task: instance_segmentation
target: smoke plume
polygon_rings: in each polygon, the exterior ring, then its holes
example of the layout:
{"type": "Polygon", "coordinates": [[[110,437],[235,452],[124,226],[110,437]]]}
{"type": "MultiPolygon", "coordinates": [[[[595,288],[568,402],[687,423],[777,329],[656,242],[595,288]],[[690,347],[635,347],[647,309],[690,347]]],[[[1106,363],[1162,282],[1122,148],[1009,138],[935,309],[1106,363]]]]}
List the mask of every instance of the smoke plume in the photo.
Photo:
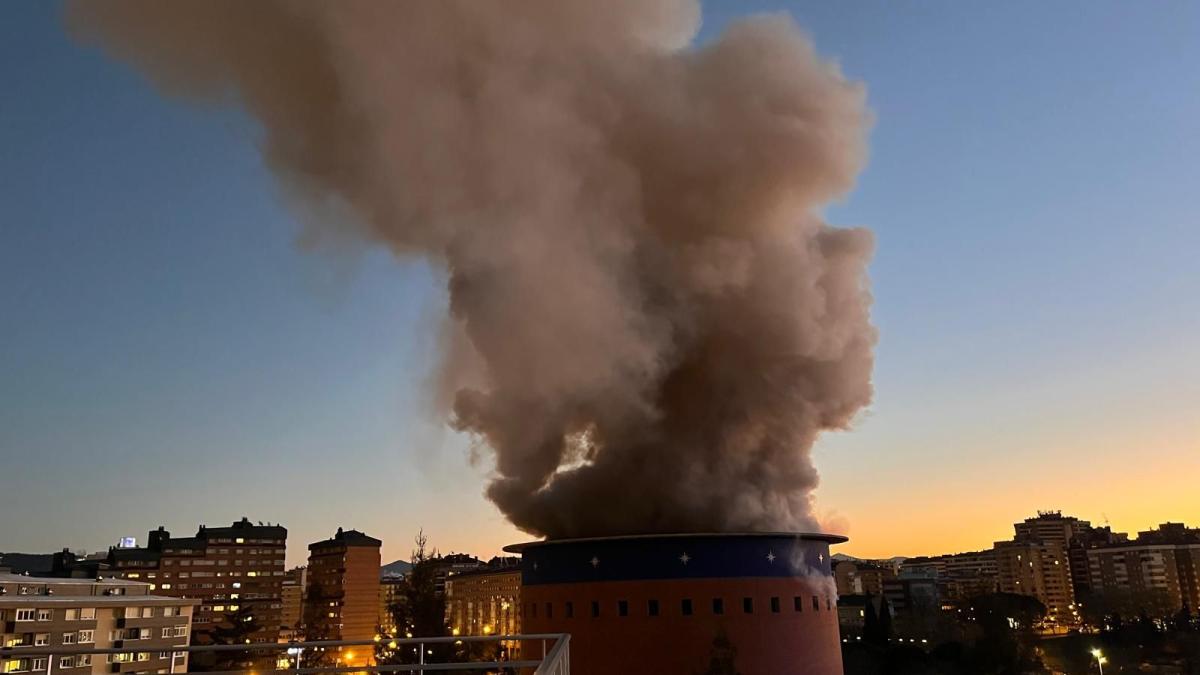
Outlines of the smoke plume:
{"type": "Polygon", "coordinates": [[[822,222],[818,209],[849,190],[864,161],[868,116],[863,88],[845,80],[784,15],[735,22],[718,39],[697,46],[700,6],[692,0],[341,1],[297,0],[110,0],[68,4],[66,21],[77,36],[134,65],[164,91],[203,103],[241,105],[262,124],[262,156],[304,213],[350,214],[323,224],[390,248],[397,256],[429,258],[446,271],[450,302],[442,384],[451,394],[451,423],[481,440],[494,453],[495,473],[486,493],[512,522],[528,532],[555,537],[674,531],[801,530],[813,528],[811,494],[818,480],[810,452],[819,431],[845,427],[870,398],[874,342],[866,275],[873,237],[862,229],[836,229],[822,222]]]}

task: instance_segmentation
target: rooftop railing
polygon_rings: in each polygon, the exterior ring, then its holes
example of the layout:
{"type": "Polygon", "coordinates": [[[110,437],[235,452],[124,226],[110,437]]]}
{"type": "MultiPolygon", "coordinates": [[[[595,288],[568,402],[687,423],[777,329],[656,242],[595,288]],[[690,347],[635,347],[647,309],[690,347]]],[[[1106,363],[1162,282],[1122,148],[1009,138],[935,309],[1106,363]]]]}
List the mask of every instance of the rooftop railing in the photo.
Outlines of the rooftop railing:
{"type": "Polygon", "coordinates": [[[373,656],[382,643],[377,640],[355,641],[322,640],[222,645],[89,647],[85,645],[0,647],[0,672],[13,675],[21,674],[70,675],[84,672],[60,665],[62,657],[133,655],[133,660],[111,661],[110,672],[125,675],[144,672],[151,673],[166,668],[168,673],[203,672],[209,675],[313,675],[332,673],[382,673],[469,672],[532,673],[536,675],[569,675],[569,634],[561,633],[471,636],[383,639],[382,644],[393,654],[403,653],[407,659],[416,659],[415,663],[374,663],[370,665],[354,665],[339,663],[344,658],[350,661],[348,648],[367,648],[373,656]],[[194,654],[231,652],[245,655],[275,652],[271,665],[231,670],[197,669],[192,662],[186,670],[176,663],[175,655],[182,652],[194,654]],[[524,652],[517,658],[510,660],[433,660],[431,647],[437,645],[465,646],[477,644],[503,647],[521,644],[524,652]],[[169,666],[147,664],[146,668],[139,669],[137,655],[170,652],[169,666]],[[46,660],[45,666],[36,670],[11,664],[13,660],[30,662],[46,660]],[[332,657],[333,665],[319,664],[332,657]]]}

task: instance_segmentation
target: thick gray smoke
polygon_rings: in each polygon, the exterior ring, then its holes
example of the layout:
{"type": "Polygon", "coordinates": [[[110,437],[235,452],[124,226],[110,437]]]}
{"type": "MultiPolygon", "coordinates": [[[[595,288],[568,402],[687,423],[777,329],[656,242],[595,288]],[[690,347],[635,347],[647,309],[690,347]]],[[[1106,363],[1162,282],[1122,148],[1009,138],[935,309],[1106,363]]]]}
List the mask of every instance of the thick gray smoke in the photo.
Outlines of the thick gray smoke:
{"type": "Polygon", "coordinates": [[[849,190],[864,161],[868,117],[863,88],[844,79],[783,15],[736,22],[713,43],[695,46],[700,6],[690,0],[439,0],[433,1],[111,0],[68,4],[67,21],[78,36],[135,65],[165,91],[208,103],[242,105],[263,124],[265,159],[307,213],[352,214],[331,226],[365,237],[403,256],[424,256],[447,270],[451,306],[441,381],[452,395],[452,422],[494,450],[496,473],[486,493],[520,529],[553,537],[673,531],[800,530],[813,528],[811,494],[818,480],[809,452],[820,430],[845,427],[870,398],[874,332],[865,272],[873,241],[866,230],[829,228],[817,214],[823,205],[849,190]]]}

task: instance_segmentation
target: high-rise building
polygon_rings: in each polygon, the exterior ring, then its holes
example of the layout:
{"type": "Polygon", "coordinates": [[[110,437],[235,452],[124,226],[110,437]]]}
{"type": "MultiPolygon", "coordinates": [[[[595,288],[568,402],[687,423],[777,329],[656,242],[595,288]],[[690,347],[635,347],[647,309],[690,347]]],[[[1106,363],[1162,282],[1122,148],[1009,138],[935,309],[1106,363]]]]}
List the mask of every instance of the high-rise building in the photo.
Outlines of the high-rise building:
{"type": "Polygon", "coordinates": [[[1028,518],[1023,522],[1014,524],[1015,540],[1032,540],[1047,543],[1058,543],[1064,550],[1068,547],[1072,539],[1079,537],[1092,529],[1090,523],[1071,516],[1063,516],[1060,511],[1038,511],[1036,517],[1028,518]]]}
{"type": "Polygon", "coordinates": [[[120,578],[148,582],[152,591],[166,596],[198,599],[201,603],[193,616],[193,628],[199,643],[206,643],[209,632],[229,621],[232,614],[251,618],[256,629],[246,636],[252,642],[270,642],[278,639],[282,612],[281,588],[284,575],[287,530],[283,526],[255,524],[244,518],[230,526],[212,528],[201,525],[195,537],[173,538],[163,526],[149,533],[147,546],[143,548],[110,548],[107,562],[110,573],[120,578]]]}
{"type": "Polygon", "coordinates": [[[1047,618],[1050,622],[1061,625],[1070,625],[1078,622],[1066,548],[1059,542],[1044,542],[1031,540],[996,542],[994,549],[997,563],[999,591],[1029,596],[1037,599],[1047,608],[1047,618]]]}
{"type": "Polygon", "coordinates": [[[303,613],[303,602],[307,576],[307,568],[302,566],[289,570],[282,581],[281,592],[281,622],[280,637],[285,640],[300,639],[303,635],[301,628],[303,613]]]}
{"type": "Polygon", "coordinates": [[[1087,602],[1103,604],[1102,613],[1120,613],[1131,615],[1144,611],[1153,616],[1166,616],[1176,612],[1186,605],[1191,609],[1200,607],[1200,529],[1189,529],[1180,524],[1166,523],[1155,530],[1143,532],[1134,541],[1119,541],[1087,550],[1090,578],[1090,591],[1087,602]]]}
{"type": "Polygon", "coordinates": [[[151,673],[186,672],[188,664],[188,652],[174,648],[188,646],[192,613],[197,601],[151,594],[150,584],[116,579],[91,580],[0,574],[0,645],[7,647],[100,649],[137,647],[137,652],[105,655],[44,655],[12,653],[0,658],[0,673],[39,672],[60,675],[97,675],[115,673],[151,673]]]}
{"type": "MultiPolygon", "coordinates": [[[[332,538],[310,544],[304,616],[306,636],[311,640],[371,640],[376,634],[379,611],[381,541],[356,530],[343,531],[340,527],[332,538]]],[[[340,663],[353,666],[368,665],[372,657],[370,649],[344,651],[340,663]]]]}

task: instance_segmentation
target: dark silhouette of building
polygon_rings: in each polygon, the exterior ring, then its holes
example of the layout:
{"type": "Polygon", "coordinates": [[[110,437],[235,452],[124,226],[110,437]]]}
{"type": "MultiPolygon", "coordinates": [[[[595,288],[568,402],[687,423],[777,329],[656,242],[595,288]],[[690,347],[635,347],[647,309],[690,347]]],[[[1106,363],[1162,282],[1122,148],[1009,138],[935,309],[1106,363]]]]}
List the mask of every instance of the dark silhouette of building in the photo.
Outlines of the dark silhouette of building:
{"type": "Polygon", "coordinates": [[[150,532],[145,548],[111,548],[106,561],[108,574],[121,578],[147,582],[155,593],[167,596],[198,599],[201,603],[193,615],[193,630],[199,643],[208,642],[207,635],[226,622],[228,616],[241,612],[238,616],[252,616],[256,629],[247,638],[257,643],[278,640],[282,611],[281,588],[285,573],[286,528],[278,525],[253,524],[246,517],[227,527],[208,527],[201,525],[195,536],[176,538],[162,526],[150,532]]]}

